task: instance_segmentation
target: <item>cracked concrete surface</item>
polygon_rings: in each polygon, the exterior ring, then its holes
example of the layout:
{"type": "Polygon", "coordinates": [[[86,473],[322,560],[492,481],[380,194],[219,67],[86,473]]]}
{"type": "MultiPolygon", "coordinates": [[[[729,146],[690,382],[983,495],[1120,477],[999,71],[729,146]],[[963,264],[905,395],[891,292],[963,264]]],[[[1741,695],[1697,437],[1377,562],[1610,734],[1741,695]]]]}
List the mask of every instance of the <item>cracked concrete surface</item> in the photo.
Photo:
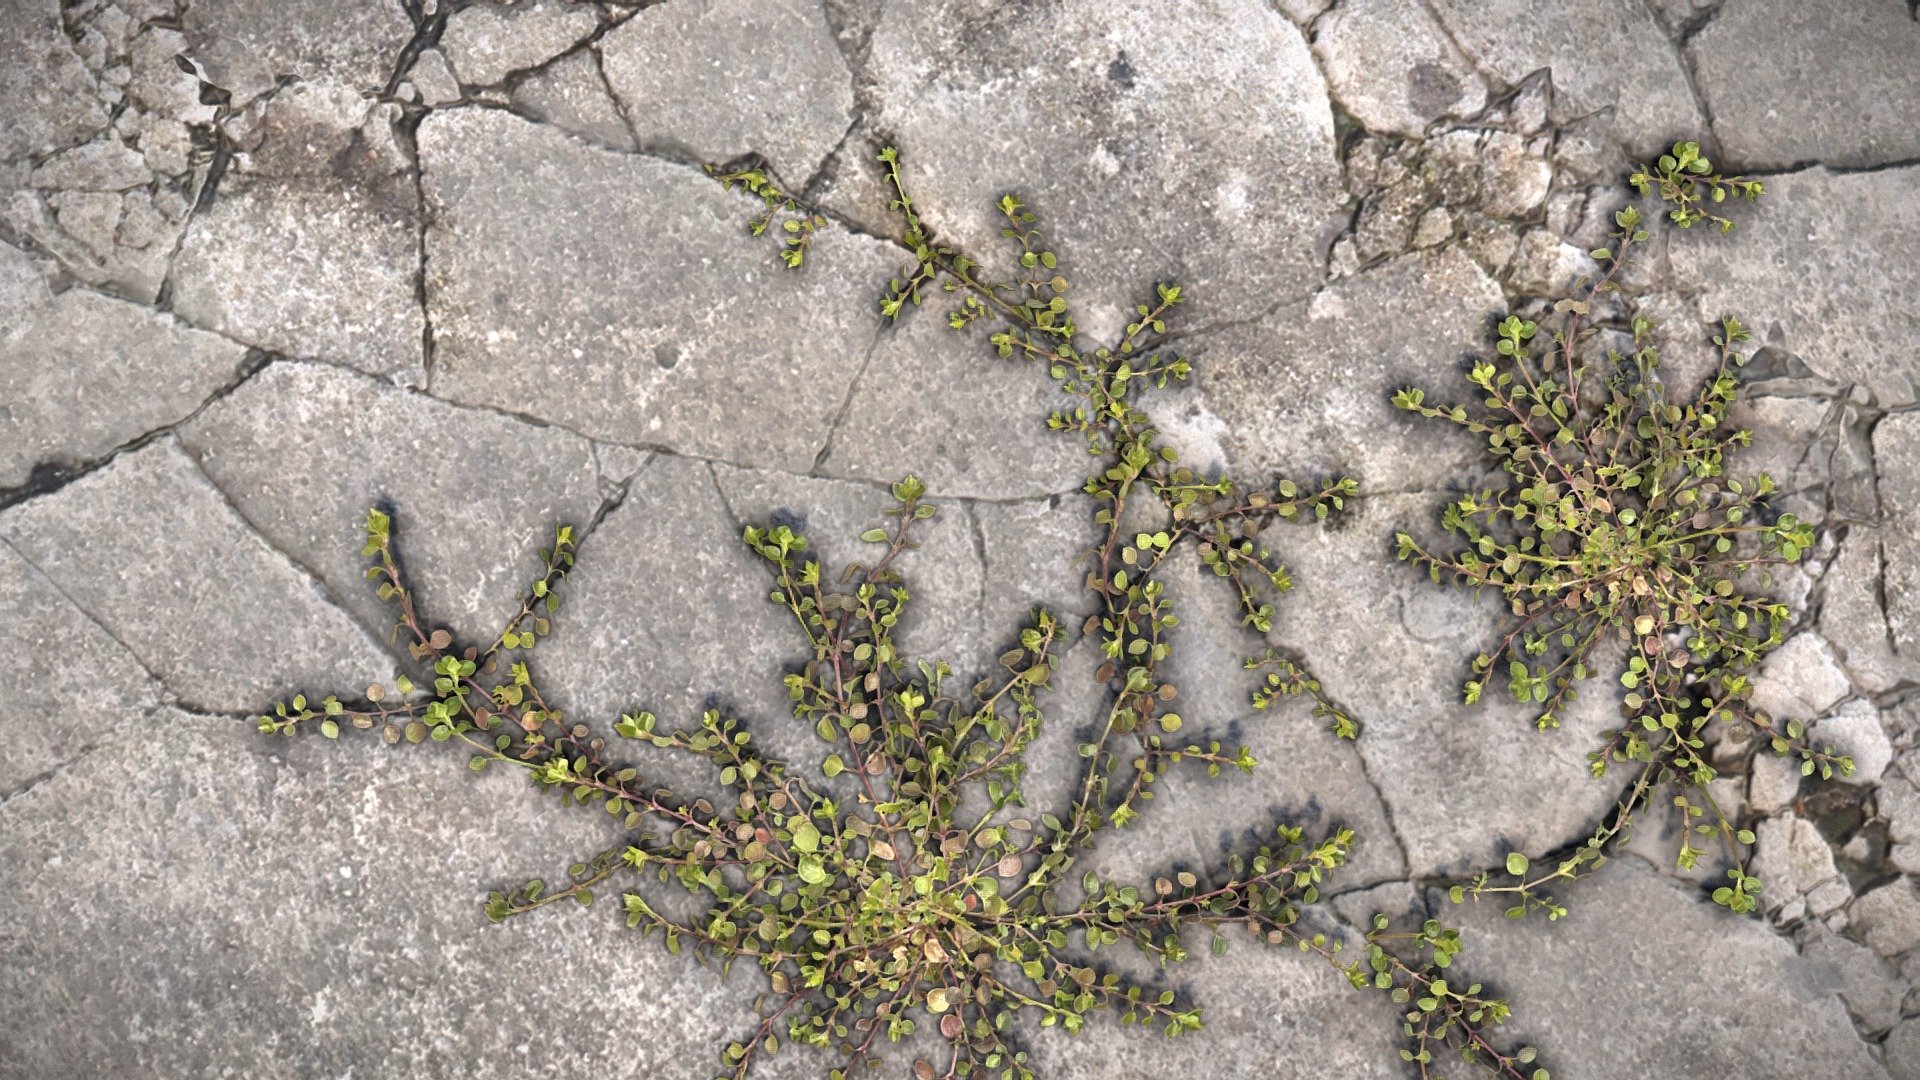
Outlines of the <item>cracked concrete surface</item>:
{"type": "MultiPolygon", "coordinates": [[[[1169,783],[1153,814],[1096,856],[1111,873],[1208,855],[1276,814],[1362,834],[1327,918],[1430,909],[1466,927],[1468,972],[1514,998],[1517,1027],[1565,1078],[1920,1076],[1920,416],[1914,360],[1920,233],[1920,25],[1908,0],[1466,0],[1000,4],[977,0],[634,0],[6,0],[0,7],[0,603],[17,643],[0,683],[0,864],[11,907],[0,937],[0,1076],[703,1076],[757,990],[635,943],[603,909],[489,926],[476,900],[512,877],[553,872],[606,838],[597,823],[442,755],[262,739],[243,717],[282,693],[356,688],[396,670],[384,611],[361,582],[355,535],[368,504],[390,504],[431,617],[469,634],[492,626],[555,522],[582,526],[582,561],[540,664],[577,717],[726,704],[792,757],[814,750],[782,717],[793,642],[735,536],[751,520],[802,521],[839,556],[900,472],[923,474],[943,509],[918,560],[907,644],[978,670],[1034,602],[1084,615],[1074,555],[1090,535],[1079,448],[1044,431],[1045,380],[945,335],[935,312],[881,325],[873,298],[901,262],[873,150],[898,142],[932,224],[974,248],[993,249],[992,199],[1011,189],[1032,201],[1076,286],[1083,327],[1110,330],[1157,279],[1188,285],[1196,385],[1162,397],[1156,417],[1189,460],[1245,474],[1351,472],[1368,496],[1338,525],[1269,535],[1297,576],[1270,642],[1307,660],[1365,725],[1358,744],[1334,744],[1300,708],[1252,714],[1237,659],[1261,646],[1203,581],[1179,579],[1188,716],[1252,744],[1265,765],[1248,779],[1169,783]],[[1464,641],[1491,633],[1498,612],[1388,561],[1391,531],[1428,524],[1445,492],[1479,467],[1471,444],[1404,424],[1386,398],[1402,382],[1444,387],[1506,305],[1580,274],[1630,158],[1697,134],[1722,165],[1766,175],[1771,195],[1732,238],[1672,238],[1647,279],[1678,378],[1698,369],[1693,326],[1731,310],[1762,345],[1742,417],[1788,508],[1823,527],[1813,558],[1777,583],[1801,615],[1761,684],[1866,766],[1850,783],[1807,783],[1766,759],[1730,759],[1715,794],[1759,831],[1767,915],[1737,919],[1702,900],[1709,879],[1676,872],[1657,818],[1598,876],[1568,891],[1568,920],[1518,925],[1432,894],[1435,880],[1581,840],[1616,793],[1583,775],[1595,707],[1543,736],[1502,707],[1457,704],[1464,641]],[[706,161],[759,159],[833,218],[797,275],[744,234],[756,203],[703,177],[706,161]]],[[[1206,1037],[1168,1042],[1114,1029],[1034,1043],[1048,1075],[1398,1076],[1393,1009],[1290,956],[1243,948],[1170,974],[1210,1015],[1206,1037]]],[[[1057,719],[1033,755],[1036,800],[1068,783],[1091,649],[1062,657],[1057,719]]],[[[817,1060],[789,1053],[769,1075],[817,1075],[817,1060]]]]}

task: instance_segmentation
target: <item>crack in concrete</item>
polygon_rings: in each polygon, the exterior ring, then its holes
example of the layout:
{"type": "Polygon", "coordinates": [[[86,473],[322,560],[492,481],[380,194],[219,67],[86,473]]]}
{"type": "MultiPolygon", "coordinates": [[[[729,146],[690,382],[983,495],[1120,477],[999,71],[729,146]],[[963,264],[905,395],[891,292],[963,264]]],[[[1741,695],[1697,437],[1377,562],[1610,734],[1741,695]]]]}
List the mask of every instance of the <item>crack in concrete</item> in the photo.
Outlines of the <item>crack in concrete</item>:
{"type": "Polygon", "coordinates": [[[190,422],[208,408],[236,391],[281,358],[256,348],[250,347],[236,368],[234,377],[216,389],[186,414],[168,423],[141,433],[127,440],[100,456],[70,465],[62,465],[55,461],[45,461],[34,464],[27,483],[10,489],[0,489],[0,511],[36,498],[57,492],[74,482],[106,467],[123,455],[141,449],[160,438],[173,434],[179,426],[190,422]]]}

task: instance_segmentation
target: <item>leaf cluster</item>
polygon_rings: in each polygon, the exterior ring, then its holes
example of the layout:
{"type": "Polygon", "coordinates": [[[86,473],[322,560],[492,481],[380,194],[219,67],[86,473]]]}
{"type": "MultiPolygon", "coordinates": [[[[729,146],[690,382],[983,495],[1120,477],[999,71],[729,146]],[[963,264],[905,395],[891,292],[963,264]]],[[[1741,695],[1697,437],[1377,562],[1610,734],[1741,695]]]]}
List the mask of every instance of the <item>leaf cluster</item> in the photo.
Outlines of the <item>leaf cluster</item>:
{"type": "MultiPolygon", "coordinates": [[[[1463,697],[1472,704],[1493,684],[1533,710],[1540,728],[1555,727],[1585,681],[1613,669],[1621,690],[1621,722],[1589,756],[1595,778],[1620,765],[1636,770],[1632,783],[1609,819],[1590,838],[1538,873],[1517,853],[1499,883],[1485,873],[1453,895],[1506,894],[1516,917],[1537,909],[1557,919],[1566,909],[1542,889],[1596,868],[1662,784],[1683,788],[1673,802],[1685,825],[1676,864],[1692,870],[1717,838],[1732,865],[1714,900],[1742,913],[1754,909],[1759,883],[1747,871],[1744,851],[1754,838],[1718,806],[1707,786],[1719,775],[1709,744],[1715,726],[1800,759],[1803,773],[1851,772],[1850,760],[1809,740],[1802,721],[1772,717],[1751,705],[1753,668],[1781,642],[1793,619],[1788,605],[1765,594],[1773,571],[1800,561],[1815,541],[1812,526],[1769,505],[1777,484],[1767,475],[1729,475],[1728,455],[1750,444],[1751,433],[1730,424],[1748,333],[1736,318],[1724,318],[1712,338],[1717,364],[1694,394],[1679,396],[1662,381],[1654,327],[1620,285],[1621,272],[1651,240],[1636,205],[1617,211],[1611,246],[1590,253],[1605,269],[1577,293],[1553,304],[1545,323],[1511,314],[1497,326],[1496,359],[1475,361],[1466,377],[1477,396],[1464,403],[1431,405],[1420,388],[1403,389],[1393,400],[1401,409],[1460,426],[1483,442],[1501,484],[1464,495],[1446,505],[1439,523],[1456,544],[1438,551],[1400,532],[1397,553],[1433,578],[1499,594],[1511,613],[1499,642],[1474,657],[1463,697]]],[[[1716,204],[1730,190],[1757,199],[1759,183],[1715,174],[1694,143],[1683,143],[1632,177],[1637,190],[1656,190],[1681,228],[1706,218],[1733,227],[1699,207],[1705,191],[1716,204]]]]}
{"type": "MultiPolygon", "coordinates": [[[[1176,603],[1157,573],[1165,560],[1187,551],[1234,592],[1243,623],[1265,633],[1292,578],[1260,537],[1275,522],[1316,522],[1343,508],[1357,489],[1351,478],[1247,486],[1182,465],[1139,403],[1148,392],[1188,378],[1192,366],[1165,346],[1181,288],[1161,284],[1116,342],[1084,345],[1067,299],[1071,287],[1026,205],[1010,195],[999,204],[1015,270],[1003,279],[930,234],[902,184],[897,153],[882,154],[913,263],[888,289],[880,309],[890,319],[936,295],[951,298],[956,330],[982,324],[998,357],[1041,365],[1068,399],[1046,424],[1087,447],[1097,541],[1082,554],[1095,611],[1076,629],[1101,651],[1099,713],[1074,720],[1088,732],[1067,806],[1029,809],[1022,787],[1061,649],[1076,630],[1039,608],[990,676],[967,683],[946,662],[904,657],[894,638],[911,596],[898,564],[938,516],[916,477],[894,483],[882,523],[864,533],[872,559],[830,574],[799,531],[778,522],[746,528],[742,539],[771,575],[769,599],[790,614],[808,658],[784,678],[794,718],[823,743],[819,775],[763,753],[741,720],[712,709],[691,726],[673,729],[645,710],[620,716],[611,742],[549,704],[527,663],[511,654],[537,646],[574,558],[574,533],[561,528],[519,610],[489,647],[463,646],[424,620],[394,552],[392,522],[378,511],[367,519],[368,577],[397,608],[396,632],[432,679],[370,688],[359,701],[292,699],[259,720],[263,732],[381,728],[389,743],[453,742],[477,769],[510,767],[565,804],[599,810],[619,825],[622,841],[571,867],[563,883],[533,880],[489,897],[487,915],[506,920],[566,899],[587,905],[619,880],[619,904],[629,926],[705,963],[755,966],[769,986],[751,1026],[720,1052],[722,1075],[743,1079],[757,1061],[795,1043],[825,1050],[836,1080],[877,1062],[884,1047],[930,1027],[942,1051],[912,1063],[914,1076],[1032,1078],[1019,1019],[1078,1033],[1099,1009],[1177,1036],[1203,1027],[1198,1005],[1104,966],[1099,952],[1123,943],[1163,965],[1184,961],[1198,936],[1217,956],[1235,933],[1321,955],[1353,982],[1406,1004],[1407,1059],[1424,1071],[1445,1046],[1512,1080],[1545,1080],[1529,1049],[1505,1055],[1486,1033],[1508,1015],[1505,1002],[1439,977],[1459,950],[1459,935],[1434,923],[1396,935],[1381,920],[1357,961],[1303,920],[1356,841],[1343,827],[1318,836],[1282,823],[1267,842],[1207,868],[1172,870],[1139,884],[1106,880],[1077,866],[1101,832],[1136,821],[1174,768],[1215,776],[1256,767],[1249,749],[1190,732],[1165,664],[1178,643],[1176,603]],[[705,759],[725,794],[710,799],[656,786],[614,749],[622,744],[705,759]]],[[[1355,738],[1359,726],[1299,663],[1272,649],[1247,664],[1270,672],[1253,705],[1304,695],[1338,738],[1355,738]]],[[[774,210],[810,215],[754,170],[719,177],[746,186],[774,210]]],[[[788,239],[782,258],[797,266],[806,248],[788,239]]]]}

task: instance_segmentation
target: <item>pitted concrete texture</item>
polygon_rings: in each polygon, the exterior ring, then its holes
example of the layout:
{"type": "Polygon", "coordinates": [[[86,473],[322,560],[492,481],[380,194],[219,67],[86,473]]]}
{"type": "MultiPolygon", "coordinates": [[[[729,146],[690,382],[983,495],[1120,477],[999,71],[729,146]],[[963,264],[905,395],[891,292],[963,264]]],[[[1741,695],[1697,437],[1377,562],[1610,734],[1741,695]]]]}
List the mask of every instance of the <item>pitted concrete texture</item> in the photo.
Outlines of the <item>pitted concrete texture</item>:
{"type": "MultiPolygon", "coordinates": [[[[1275,817],[1357,830],[1360,845],[1318,919],[1352,928],[1374,911],[1432,913],[1465,927],[1464,971],[1513,999],[1515,1037],[1537,1043],[1555,1079],[1920,1077],[1920,179],[1920,26],[1911,0],[1059,0],[0,0],[0,615],[15,642],[0,676],[0,1077],[708,1077],[762,988],[754,972],[699,969],[631,936],[609,904],[489,925],[478,899],[607,846],[612,826],[426,748],[261,737],[246,716],[291,692],[353,691],[404,666],[356,552],[366,507],[390,505],[423,603],[459,634],[490,632],[561,521],[585,535],[555,631],[534,659],[561,705],[596,725],[637,704],[678,720],[713,704],[737,711],[781,753],[816,754],[784,709],[795,636],[737,533],[769,518],[805,526],[830,559],[851,559],[892,478],[918,472],[942,510],[905,570],[917,600],[901,632],[909,649],[981,672],[1035,602],[1085,618],[1077,554],[1092,536],[1083,445],[1048,432],[1045,374],[948,333],[939,310],[883,321],[875,300],[904,262],[875,150],[898,144],[921,211],[940,234],[990,257],[1004,250],[992,202],[1010,190],[1030,202],[1071,280],[1081,326],[1108,335],[1158,280],[1182,282],[1193,385],[1150,400],[1185,460],[1248,478],[1350,473],[1365,495],[1338,523],[1270,534],[1297,579],[1269,641],[1305,659],[1364,725],[1357,743],[1335,742],[1296,700],[1255,714],[1240,659],[1264,645],[1202,574],[1174,572],[1183,714],[1256,749],[1250,778],[1171,778],[1138,828],[1106,840],[1089,863],[1115,875],[1213,855],[1275,817]],[[1613,718],[1604,692],[1541,734],[1513,707],[1458,703],[1465,658],[1500,620],[1487,598],[1435,588],[1390,557],[1392,532],[1421,527],[1484,466],[1473,441],[1410,422],[1388,402],[1407,383],[1446,392],[1509,304],[1570,285],[1604,231],[1629,161],[1695,136],[1722,167],[1764,175],[1770,194],[1733,235],[1664,238],[1641,287],[1671,332],[1674,378],[1698,373],[1697,327],[1737,313],[1761,348],[1739,419],[1756,433],[1739,471],[1771,471],[1787,508],[1822,527],[1813,557],[1775,583],[1800,614],[1759,688],[1863,765],[1849,783],[1818,784],[1763,758],[1713,789],[1757,834],[1765,913],[1739,918],[1704,900],[1712,881],[1673,869],[1671,824],[1657,812],[1551,925],[1448,904],[1433,883],[1583,839],[1619,793],[1585,775],[1592,733],[1613,718]],[[746,232],[759,200],[716,184],[702,166],[757,161],[829,218],[797,273],[746,232]]],[[[1294,955],[1239,945],[1161,976],[1207,1011],[1207,1032],[1174,1042],[1099,1022],[1078,1038],[1030,1033],[1043,1076],[1401,1077],[1396,1008],[1294,955]]],[[[1062,796],[1094,690],[1066,686],[1029,764],[1035,801],[1062,796]]],[[[820,1076],[828,1060],[789,1049],[756,1076],[820,1076]]],[[[1064,655],[1055,683],[1091,683],[1092,647],[1064,655]]]]}

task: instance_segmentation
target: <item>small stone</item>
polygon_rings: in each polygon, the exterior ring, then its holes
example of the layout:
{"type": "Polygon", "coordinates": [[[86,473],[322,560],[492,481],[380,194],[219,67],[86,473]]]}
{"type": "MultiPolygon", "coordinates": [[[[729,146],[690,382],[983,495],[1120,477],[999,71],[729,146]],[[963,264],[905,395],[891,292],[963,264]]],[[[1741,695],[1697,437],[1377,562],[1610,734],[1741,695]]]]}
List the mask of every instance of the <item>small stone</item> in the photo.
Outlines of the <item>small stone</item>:
{"type": "MultiPolygon", "coordinates": [[[[1815,902],[1811,895],[1821,887],[1839,881],[1831,848],[1814,824],[1789,811],[1760,822],[1757,828],[1753,872],[1763,883],[1762,900],[1771,909],[1798,897],[1807,897],[1814,914],[1824,914],[1845,901],[1844,895],[1837,903],[1815,902]]],[[[1830,892],[1821,896],[1822,902],[1832,898],[1830,892]]]]}
{"type": "MultiPolygon", "coordinates": [[[[605,77],[633,120],[641,145],[686,154],[701,161],[722,162],[755,152],[768,159],[783,184],[796,191],[808,181],[850,127],[854,105],[852,79],[821,4],[805,0],[764,0],[742,5],[713,0],[676,0],[641,12],[599,42],[605,77]]],[[[911,14],[911,8],[891,13],[888,23],[911,14]]]]}
{"type": "Polygon", "coordinates": [[[1767,656],[1755,680],[1755,688],[1751,701],[1753,707],[1779,719],[1810,720],[1823,714],[1851,692],[1851,684],[1826,641],[1818,633],[1804,632],[1790,638],[1767,656]]]}
{"type": "Polygon", "coordinates": [[[1920,892],[1913,878],[1903,877],[1857,897],[1849,909],[1852,925],[1874,950],[1884,957],[1898,956],[1920,942],[1920,892]]]}
{"type": "Polygon", "coordinates": [[[1513,220],[1527,218],[1540,208],[1548,196],[1553,174],[1552,165],[1543,154],[1536,152],[1518,135],[1495,131],[1486,136],[1478,162],[1481,175],[1479,182],[1481,209],[1490,216],[1513,220]]]}
{"type": "Polygon", "coordinates": [[[409,70],[408,78],[419,93],[421,102],[429,107],[439,107],[461,100],[462,91],[443,52],[435,48],[427,48],[421,52],[409,70]]]}
{"type": "Polygon", "coordinates": [[[1453,218],[1445,207],[1434,207],[1421,216],[1416,226],[1412,240],[1412,246],[1416,248],[1430,248],[1440,245],[1451,238],[1453,229],[1453,218]]]}
{"type": "Polygon", "coordinates": [[[1812,726],[1811,739],[1818,745],[1832,744],[1839,753],[1850,757],[1854,765],[1854,773],[1842,779],[1836,771],[1835,778],[1856,785],[1869,785],[1877,782],[1893,759],[1894,751],[1878,710],[1871,703],[1855,698],[1812,726]]]}
{"type": "Polygon", "coordinates": [[[1592,276],[1598,267],[1585,250],[1565,242],[1550,229],[1535,229],[1523,235],[1508,272],[1509,283],[1512,288],[1527,295],[1554,296],[1567,294],[1579,278],[1592,276]]]}
{"type": "Polygon", "coordinates": [[[507,0],[458,8],[449,16],[438,45],[461,84],[488,86],[502,82],[512,72],[534,67],[564,52],[594,32],[599,27],[599,16],[591,5],[548,0],[507,0]]]}

